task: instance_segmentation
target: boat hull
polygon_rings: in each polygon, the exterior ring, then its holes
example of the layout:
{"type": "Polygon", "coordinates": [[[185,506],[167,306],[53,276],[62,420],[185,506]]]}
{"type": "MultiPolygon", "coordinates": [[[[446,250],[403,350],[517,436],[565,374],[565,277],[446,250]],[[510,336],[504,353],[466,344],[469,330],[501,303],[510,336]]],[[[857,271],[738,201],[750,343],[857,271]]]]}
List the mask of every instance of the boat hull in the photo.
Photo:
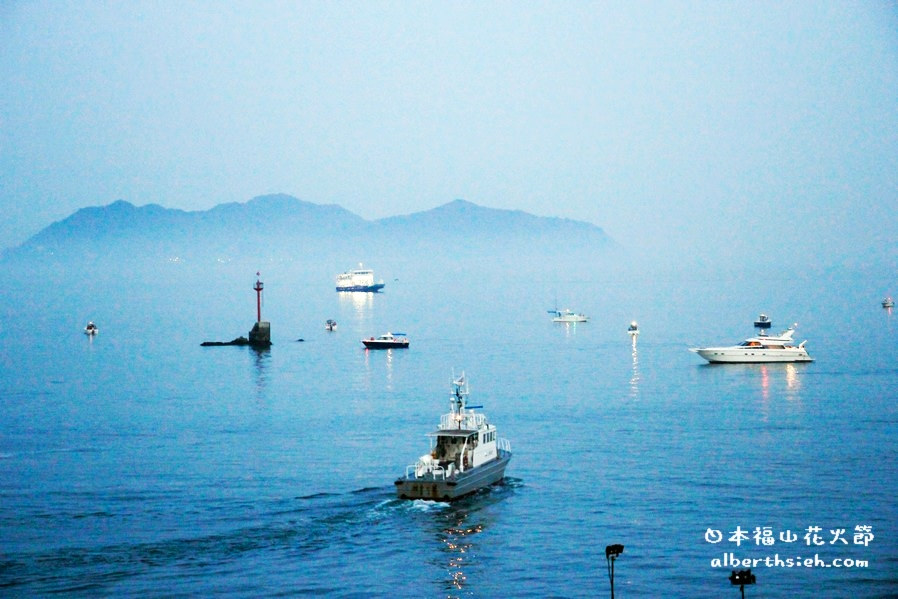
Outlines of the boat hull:
{"type": "Polygon", "coordinates": [[[775,350],[753,349],[749,351],[743,349],[719,348],[704,348],[692,350],[710,363],[775,363],[812,362],[813,360],[806,351],[797,349],[775,350]]]}
{"type": "Polygon", "coordinates": [[[380,349],[403,348],[409,348],[409,342],[388,342],[373,340],[363,340],[362,342],[366,348],[371,349],[380,349]]]}
{"type": "Polygon", "coordinates": [[[383,283],[376,283],[378,284],[366,285],[340,286],[335,287],[337,292],[378,292],[386,285],[383,283]]]}
{"type": "Polygon", "coordinates": [[[500,451],[497,458],[487,463],[450,478],[434,477],[431,473],[417,478],[414,474],[398,478],[395,482],[397,496],[402,499],[424,499],[438,501],[449,501],[460,498],[497,483],[503,479],[505,470],[511,458],[511,453],[507,451],[500,451]]]}

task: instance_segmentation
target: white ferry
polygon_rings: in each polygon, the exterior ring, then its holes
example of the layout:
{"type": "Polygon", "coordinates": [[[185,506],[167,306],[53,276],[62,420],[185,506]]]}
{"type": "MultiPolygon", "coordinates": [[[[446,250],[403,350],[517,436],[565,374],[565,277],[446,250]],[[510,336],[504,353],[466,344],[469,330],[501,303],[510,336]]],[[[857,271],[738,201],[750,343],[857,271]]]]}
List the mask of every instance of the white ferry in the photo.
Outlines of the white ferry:
{"type": "Polygon", "coordinates": [[[336,291],[341,292],[377,292],[385,286],[383,279],[375,283],[373,270],[364,268],[360,262],[358,269],[350,270],[336,276],[336,291]]]}
{"type": "Polygon", "coordinates": [[[770,336],[763,334],[748,339],[738,345],[722,347],[689,348],[710,363],[757,363],[780,362],[813,362],[805,347],[806,340],[796,346],[793,340],[794,328],[789,328],[778,336],[770,336]]]}
{"type": "Polygon", "coordinates": [[[508,440],[497,437],[496,427],[488,422],[485,415],[472,411],[481,406],[467,406],[468,387],[463,373],[460,378],[453,381],[453,389],[450,399],[450,412],[442,415],[438,429],[430,434],[432,451],[418,458],[416,463],[408,466],[404,475],[395,481],[398,497],[405,499],[427,499],[439,501],[447,501],[461,497],[501,481],[512,454],[508,440]]]}

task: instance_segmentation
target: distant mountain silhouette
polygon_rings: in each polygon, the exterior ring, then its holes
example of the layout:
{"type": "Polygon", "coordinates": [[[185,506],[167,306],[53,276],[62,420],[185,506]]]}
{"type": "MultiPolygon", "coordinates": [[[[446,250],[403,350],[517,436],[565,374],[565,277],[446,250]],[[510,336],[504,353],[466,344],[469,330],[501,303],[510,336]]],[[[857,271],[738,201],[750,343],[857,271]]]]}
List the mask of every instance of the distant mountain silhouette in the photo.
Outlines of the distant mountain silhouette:
{"type": "Polygon", "coordinates": [[[119,257],[161,259],[199,259],[265,255],[272,258],[288,258],[292,256],[407,253],[413,251],[458,255],[497,251],[513,251],[517,248],[542,249],[548,252],[588,249],[599,251],[616,245],[597,225],[567,219],[540,217],[525,212],[487,208],[462,200],[456,200],[428,211],[368,221],[337,205],[319,205],[282,194],[257,197],[245,203],[222,204],[206,211],[187,211],[165,208],[154,204],[138,207],[121,200],[105,206],[80,209],[66,219],[53,223],[17,247],[4,251],[4,258],[52,257],[61,260],[85,260],[119,257]]]}
{"type": "Polygon", "coordinates": [[[457,199],[449,203],[430,210],[405,216],[388,217],[377,222],[383,226],[409,234],[419,231],[425,231],[429,234],[437,232],[449,235],[470,235],[482,238],[515,236],[530,240],[544,236],[561,234],[573,236],[572,242],[584,240],[601,243],[610,241],[600,227],[585,222],[566,219],[536,216],[519,210],[506,210],[483,207],[461,199],[457,199]]]}

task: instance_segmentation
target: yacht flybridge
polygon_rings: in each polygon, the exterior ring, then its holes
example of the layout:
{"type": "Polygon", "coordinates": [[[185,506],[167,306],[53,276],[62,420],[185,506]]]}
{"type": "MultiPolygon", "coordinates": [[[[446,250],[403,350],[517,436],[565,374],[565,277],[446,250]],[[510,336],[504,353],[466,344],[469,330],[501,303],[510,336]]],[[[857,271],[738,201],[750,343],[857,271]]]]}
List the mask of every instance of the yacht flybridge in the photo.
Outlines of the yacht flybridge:
{"type": "Polygon", "coordinates": [[[805,348],[805,340],[795,346],[793,338],[795,327],[791,327],[776,337],[763,334],[747,339],[740,344],[733,346],[693,348],[689,349],[711,363],[756,363],[779,362],[809,362],[813,361],[805,348]]]}
{"type": "Polygon", "coordinates": [[[493,484],[503,479],[505,469],[511,458],[510,444],[506,439],[498,438],[495,426],[489,423],[485,414],[473,412],[478,406],[467,406],[468,388],[463,373],[460,378],[453,380],[450,401],[450,412],[442,415],[438,429],[428,435],[431,439],[431,451],[418,459],[416,463],[408,466],[404,475],[395,481],[398,497],[406,499],[427,499],[439,501],[448,501],[466,495],[493,484]]]}

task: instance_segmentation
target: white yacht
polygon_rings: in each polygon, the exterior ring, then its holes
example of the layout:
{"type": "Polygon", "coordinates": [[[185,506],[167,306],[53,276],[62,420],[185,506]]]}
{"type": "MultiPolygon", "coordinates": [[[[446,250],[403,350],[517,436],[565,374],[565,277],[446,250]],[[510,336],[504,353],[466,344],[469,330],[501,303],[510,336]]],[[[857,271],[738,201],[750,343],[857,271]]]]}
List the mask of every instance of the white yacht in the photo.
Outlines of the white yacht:
{"type": "Polygon", "coordinates": [[[477,491],[502,480],[511,456],[510,444],[506,439],[498,438],[495,426],[489,423],[485,415],[473,412],[478,406],[467,406],[468,387],[463,373],[459,379],[453,380],[453,389],[450,399],[450,412],[442,415],[438,429],[428,435],[431,439],[431,451],[418,459],[416,463],[408,466],[404,475],[395,480],[397,495],[404,499],[427,499],[439,501],[448,501],[477,491]]]}
{"type": "Polygon", "coordinates": [[[796,345],[793,339],[794,327],[791,327],[778,336],[770,336],[763,334],[749,338],[737,346],[689,348],[710,363],[756,363],[779,362],[809,362],[813,361],[805,349],[806,340],[796,345]]]}
{"type": "Polygon", "coordinates": [[[638,325],[636,321],[632,321],[628,328],[628,334],[635,340],[636,337],[638,337],[639,333],[638,325]]]}
{"type": "Polygon", "coordinates": [[[583,314],[574,312],[569,309],[561,310],[548,310],[549,314],[554,314],[553,318],[553,322],[569,323],[574,322],[588,322],[589,317],[583,314]]]}
{"type": "Polygon", "coordinates": [[[354,270],[349,270],[336,276],[336,291],[341,292],[377,292],[385,286],[384,282],[381,280],[375,284],[374,277],[374,273],[372,269],[365,269],[361,263],[359,263],[359,268],[354,270]]]}
{"type": "Polygon", "coordinates": [[[888,309],[893,308],[894,306],[894,302],[892,298],[891,297],[887,297],[882,300],[882,307],[888,309]]]}
{"type": "Polygon", "coordinates": [[[94,322],[90,321],[84,328],[84,334],[91,336],[98,334],[99,330],[97,326],[96,326],[94,322]]]}

